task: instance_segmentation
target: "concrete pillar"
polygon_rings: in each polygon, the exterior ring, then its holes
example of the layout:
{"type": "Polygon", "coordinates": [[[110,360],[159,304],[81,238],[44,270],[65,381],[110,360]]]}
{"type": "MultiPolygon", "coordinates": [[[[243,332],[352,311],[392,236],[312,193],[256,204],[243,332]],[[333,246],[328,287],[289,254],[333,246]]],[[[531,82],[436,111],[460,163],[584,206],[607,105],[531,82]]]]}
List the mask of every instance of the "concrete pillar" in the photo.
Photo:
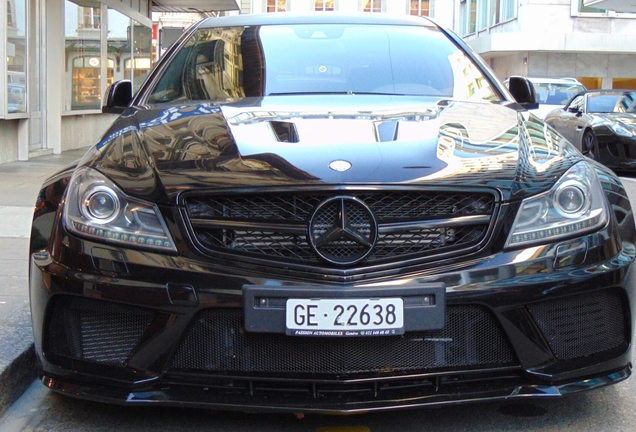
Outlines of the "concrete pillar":
{"type": "Polygon", "coordinates": [[[406,15],[408,10],[407,7],[407,0],[392,0],[387,2],[386,3],[386,13],[390,14],[401,15],[406,15]]]}
{"type": "Polygon", "coordinates": [[[359,1],[357,0],[340,0],[338,3],[338,12],[353,13],[358,12],[358,5],[359,1]]]}
{"type": "Polygon", "coordinates": [[[264,1],[266,0],[251,0],[252,2],[252,13],[254,14],[263,13],[267,11],[264,7],[264,1]]]}
{"type": "Polygon", "coordinates": [[[44,76],[42,77],[45,84],[43,91],[44,95],[43,106],[46,128],[45,139],[47,148],[52,149],[55,154],[60,154],[62,150],[61,137],[61,124],[64,98],[62,93],[63,89],[64,75],[65,54],[64,45],[64,24],[64,0],[47,0],[44,4],[46,18],[44,31],[45,37],[44,76]]]}
{"type": "Polygon", "coordinates": [[[602,79],[601,89],[612,89],[613,87],[613,82],[612,78],[604,77],[602,79]]]}
{"type": "Polygon", "coordinates": [[[18,136],[18,160],[25,161],[29,159],[29,118],[26,119],[20,119],[18,122],[18,130],[17,128],[18,136]]]}
{"type": "Polygon", "coordinates": [[[307,13],[313,11],[313,0],[293,0],[288,2],[288,11],[295,13],[307,13]]]}

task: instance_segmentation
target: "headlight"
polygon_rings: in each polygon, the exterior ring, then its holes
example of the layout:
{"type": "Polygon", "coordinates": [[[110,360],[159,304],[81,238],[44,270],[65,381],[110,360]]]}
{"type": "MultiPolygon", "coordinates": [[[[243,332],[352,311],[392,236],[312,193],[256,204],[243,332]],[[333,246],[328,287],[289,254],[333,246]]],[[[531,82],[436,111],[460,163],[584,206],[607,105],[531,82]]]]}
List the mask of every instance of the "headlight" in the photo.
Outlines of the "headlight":
{"type": "Polygon", "coordinates": [[[71,232],[100,241],[130,247],[140,247],[175,252],[176,249],[156,205],[127,196],[116,187],[113,182],[97,171],[89,168],[80,168],[72,177],[67,193],[66,203],[64,207],[63,218],[66,228],[71,232]]]}
{"type": "Polygon", "coordinates": [[[601,185],[594,170],[588,166],[586,162],[581,162],[571,168],[555,185],[551,190],[537,196],[523,200],[512,227],[511,232],[506,243],[506,247],[514,247],[520,245],[551,242],[557,239],[576,236],[598,229],[606,224],[608,212],[605,199],[601,185]]]}
{"type": "Polygon", "coordinates": [[[634,135],[633,131],[618,123],[613,123],[611,124],[610,125],[611,129],[618,135],[628,137],[633,137],[634,135]]]}

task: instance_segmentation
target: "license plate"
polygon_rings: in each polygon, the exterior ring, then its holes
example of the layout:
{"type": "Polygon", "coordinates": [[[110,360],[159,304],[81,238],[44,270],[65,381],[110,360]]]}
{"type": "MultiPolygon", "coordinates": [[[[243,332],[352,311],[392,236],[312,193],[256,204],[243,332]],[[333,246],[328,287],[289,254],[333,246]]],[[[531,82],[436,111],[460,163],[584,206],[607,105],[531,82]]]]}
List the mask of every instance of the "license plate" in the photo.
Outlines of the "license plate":
{"type": "Polygon", "coordinates": [[[286,303],[286,334],[297,336],[383,336],[404,334],[404,324],[403,300],[399,298],[380,298],[376,299],[288,299],[286,303]]]}

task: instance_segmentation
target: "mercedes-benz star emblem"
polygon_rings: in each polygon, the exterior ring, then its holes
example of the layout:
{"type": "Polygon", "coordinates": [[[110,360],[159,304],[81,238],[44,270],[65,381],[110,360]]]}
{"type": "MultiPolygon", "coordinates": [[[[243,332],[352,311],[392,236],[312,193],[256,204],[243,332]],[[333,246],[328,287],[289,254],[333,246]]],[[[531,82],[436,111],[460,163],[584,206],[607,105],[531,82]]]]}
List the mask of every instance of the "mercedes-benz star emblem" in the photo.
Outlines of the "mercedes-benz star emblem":
{"type": "Polygon", "coordinates": [[[338,196],[326,200],[318,205],[310,221],[308,237],[312,248],[319,257],[333,264],[346,265],[357,263],[366,257],[374,247],[377,237],[377,224],[370,208],[361,200],[348,196],[338,196]]]}
{"type": "Polygon", "coordinates": [[[330,163],[329,166],[330,169],[340,172],[343,172],[349,170],[352,166],[352,164],[347,161],[343,160],[335,160],[330,163]]]}

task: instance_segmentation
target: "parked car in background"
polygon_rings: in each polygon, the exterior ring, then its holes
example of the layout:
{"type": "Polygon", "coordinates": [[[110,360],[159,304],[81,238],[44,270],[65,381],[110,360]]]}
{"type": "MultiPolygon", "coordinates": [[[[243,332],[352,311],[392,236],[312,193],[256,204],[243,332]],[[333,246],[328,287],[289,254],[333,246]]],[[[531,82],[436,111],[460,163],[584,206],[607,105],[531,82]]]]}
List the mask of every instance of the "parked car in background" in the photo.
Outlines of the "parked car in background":
{"type": "Polygon", "coordinates": [[[536,78],[530,77],[529,80],[533,83],[539,104],[539,107],[530,111],[542,119],[544,119],[548,113],[557,108],[561,108],[575,95],[586,90],[585,86],[577,80],[573,78],[563,78],[559,79],[551,78],[536,78]]]}
{"type": "Polygon", "coordinates": [[[360,412],[483,401],[555,397],[618,383],[631,375],[634,284],[631,268],[636,250],[634,216],[621,181],[611,170],[589,159],[526,109],[537,105],[532,85],[525,77],[511,77],[508,90],[462,39],[424,18],[380,14],[316,15],[267,14],[209,18],[191,27],[160,61],[135,96],[129,80],[111,86],[102,111],[122,114],[79,162],[45,181],[35,206],[30,247],[30,290],[35,347],[44,384],[52,390],[78,398],[133,405],[167,405],[255,411],[318,412],[360,412]]]}
{"type": "Polygon", "coordinates": [[[636,90],[591,90],[581,93],[572,98],[563,108],[552,111],[545,119],[546,123],[551,126],[585,154],[616,171],[633,171],[636,167],[636,90]]]}

